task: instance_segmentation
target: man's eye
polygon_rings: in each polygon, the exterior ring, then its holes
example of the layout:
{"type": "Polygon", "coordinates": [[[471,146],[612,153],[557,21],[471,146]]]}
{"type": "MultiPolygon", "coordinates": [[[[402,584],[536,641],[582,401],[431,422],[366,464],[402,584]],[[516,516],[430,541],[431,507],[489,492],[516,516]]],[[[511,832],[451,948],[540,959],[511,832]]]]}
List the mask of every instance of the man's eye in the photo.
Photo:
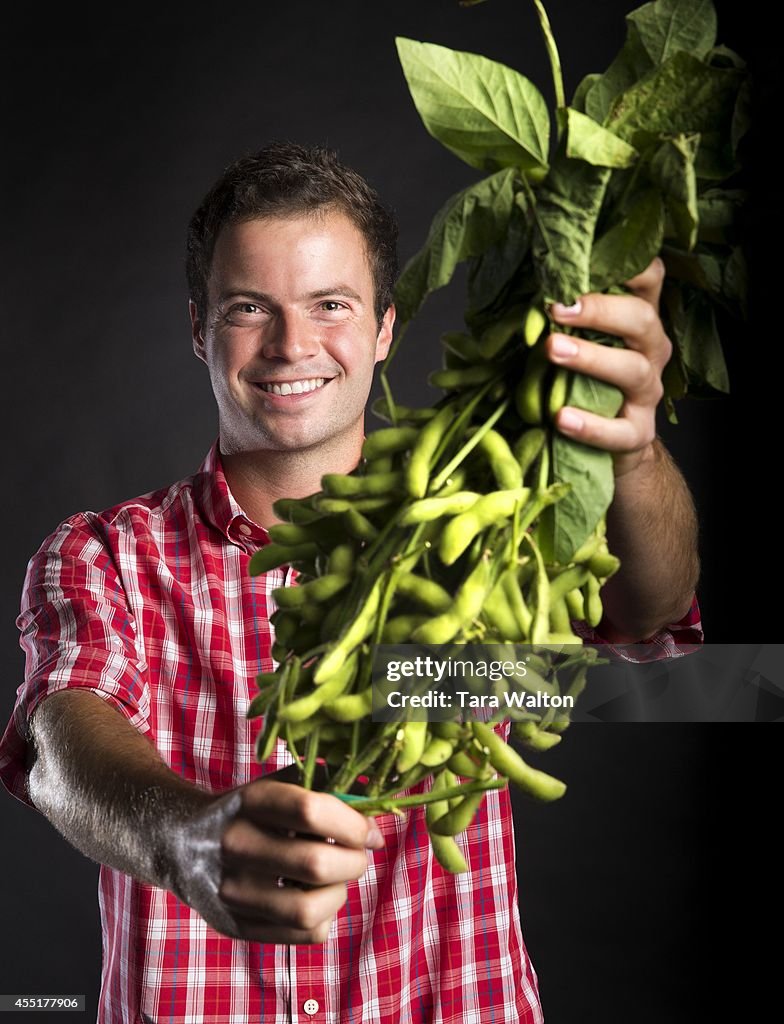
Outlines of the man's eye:
{"type": "Polygon", "coordinates": [[[337,301],[333,300],[325,300],[322,304],[323,309],[330,312],[339,310],[343,308],[342,304],[337,301]]]}
{"type": "Polygon", "coordinates": [[[239,303],[232,308],[232,312],[251,315],[260,311],[260,307],[253,303],[239,303]]]}

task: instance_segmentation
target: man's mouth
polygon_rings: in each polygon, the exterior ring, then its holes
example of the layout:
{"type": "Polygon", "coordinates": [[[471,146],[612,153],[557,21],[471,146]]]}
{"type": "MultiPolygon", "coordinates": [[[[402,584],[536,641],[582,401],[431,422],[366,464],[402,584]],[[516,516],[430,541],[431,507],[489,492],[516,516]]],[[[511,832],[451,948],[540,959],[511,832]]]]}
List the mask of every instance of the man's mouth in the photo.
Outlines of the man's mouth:
{"type": "Polygon", "coordinates": [[[318,377],[277,383],[269,382],[257,382],[257,386],[261,388],[265,392],[281,396],[286,396],[294,394],[301,394],[310,392],[320,389],[330,378],[318,377]]]}

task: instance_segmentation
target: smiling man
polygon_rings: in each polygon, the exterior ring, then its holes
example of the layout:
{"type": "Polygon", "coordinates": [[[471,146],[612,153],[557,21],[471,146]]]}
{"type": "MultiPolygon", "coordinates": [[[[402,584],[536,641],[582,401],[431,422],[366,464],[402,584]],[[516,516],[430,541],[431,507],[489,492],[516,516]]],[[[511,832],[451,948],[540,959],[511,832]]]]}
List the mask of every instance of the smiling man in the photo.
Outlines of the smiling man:
{"type": "MultiPolygon", "coordinates": [[[[187,260],[193,347],[208,367],[219,412],[219,437],[194,476],[99,513],[76,513],[56,529],[29,563],[19,622],[27,658],[26,677],[0,748],[0,776],[12,794],[37,806],[79,850],[99,862],[104,955],[99,1021],[125,1022],[370,1021],[386,1024],[543,1021],[535,973],[524,946],[518,913],[512,816],[508,791],[491,791],[461,842],[470,872],[458,877],[445,873],[433,858],[421,811],[369,821],[332,796],[303,790],[277,773],[292,761],[281,743],[263,766],[253,756],[258,723],[245,719],[258,670],[272,668],[271,593],[293,576],[285,567],[251,579],[249,558],[268,538],[276,498],[313,493],[325,472],[348,472],[360,459],[366,404],[375,364],[388,352],[393,326],[392,290],[397,271],[394,222],[368,185],[327,150],[280,143],[234,163],[211,190],[190,223],[187,260]]],[[[617,490],[609,525],[628,559],[611,596],[607,636],[648,640],[672,652],[679,628],[691,642],[700,636],[695,603],[696,529],[688,490],[656,438],[653,423],[669,344],[656,311],[663,269],[655,263],[630,284],[630,296],[586,296],[570,323],[600,327],[627,340],[624,353],[572,338],[577,351],[557,352],[557,334],[550,339],[550,358],[616,382],[627,395],[623,413],[613,422],[587,417],[570,426],[564,409],[560,428],[616,452],[617,490]]]]}

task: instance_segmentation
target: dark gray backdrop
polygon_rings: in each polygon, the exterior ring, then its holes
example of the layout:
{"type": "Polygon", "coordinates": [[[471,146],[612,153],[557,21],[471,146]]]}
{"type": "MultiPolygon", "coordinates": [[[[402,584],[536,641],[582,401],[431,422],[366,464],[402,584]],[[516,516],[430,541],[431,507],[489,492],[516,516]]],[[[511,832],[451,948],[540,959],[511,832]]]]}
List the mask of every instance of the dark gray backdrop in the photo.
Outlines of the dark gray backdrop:
{"type": "MultiPolygon", "coordinates": [[[[60,520],[78,509],[99,509],[193,472],[216,434],[214,406],[204,367],[191,355],[182,254],[186,220],[208,186],[229,160],[275,136],[331,144],[374,183],[399,215],[403,261],[420,246],[432,215],[446,197],[479,176],[431,139],[420,125],[397,61],[393,37],[402,35],[481,53],[522,70],[552,99],[548,66],[531,4],[502,0],[463,10],[453,0],[316,3],[296,0],[284,5],[234,3],[201,18],[183,10],[124,14],[106,25],[70,7],[42,22],[36,10],[18,18],[3,44],[6,79],[3,299],[5,451],[11,464],[5,490],[1,635],[5,662],[0,718],[5,723],[23,667],[14,622],[26,560],[60,520]]],[[[730,957],[754,901],[741,900],[726,882],[751,863],[766,836],[748,796],[773,790],[762,770],[773,757],[772,726],[577,726],[543,764],[569,781],[569,795],[556,807],[516,806],[523,931],[541,982],[548,1024],[674,1021],[721,1020],[752,979],[734,976],[730,957]],[[737,770],[756,781],[740,798],[729,795],[737,770]],[[741,854],[731,839],[743,835],[741,854]]],[[[693,490],[700,514],[703,575],[699,592],[708,639],[723,643],[772,640],[775,609],[756,592],[775,552],[766,481],[770,456],[761,421],[773,396],[774,308],[758,315],[754,307],[750,325],[723,323],[734,394],[723,401],[680,404],[680,427],[661,427],[693,490]]],[[[3,795],[1,992],[85,992],[93,1014],[101,963],[94,866],[69,847],[41,817],[3,795]]],[[[748,236],[755,297],[775,294],[772,268],[751,235],[770,231],[774,173],[764,158],[763,121],[772,108],[774,74],[762,61],[771,47],[742,12],[722,2],[719,39],[758,63],[748,236]]],[[[588,5],[572,0],[548,4],[570,94],[584,73],[605,68],[623,40],[628,0],[588,5]]],[[[396,361],[392,383],[402,401],[429,401],[424,377],[438,363],[438,333],[460,325],[460,291],[435,297],[396,361]]]]}

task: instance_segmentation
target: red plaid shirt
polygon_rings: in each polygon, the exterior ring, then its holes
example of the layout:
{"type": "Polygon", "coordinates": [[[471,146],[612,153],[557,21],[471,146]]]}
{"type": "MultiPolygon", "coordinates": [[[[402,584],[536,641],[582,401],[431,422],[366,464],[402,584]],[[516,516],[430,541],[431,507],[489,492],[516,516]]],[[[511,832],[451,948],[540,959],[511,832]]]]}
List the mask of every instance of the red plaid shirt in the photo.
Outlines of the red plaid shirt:
{"type": "MultiPolygon", "coordinates": [[[[100,870],[99,895],[104,942],[99,1022],[243,1022],[250,1020],[347,1024],[354,1022],[453,1024],[486,1021],[541,1024],[537,978],[523,942],[519,920],[512,816],[508,791],[491,791],[470,828],[457,839],[472,870],[464,875],[450,876],[433,860],[421,808],[401,819],[388,814],[377,819],[386,841],[384,850],[368,852],[369,868],[359,881],[348,885],[348,897],[323,946],[289,946],[236,941],[219,934],[172,894],[103,865],[100,870]]],[[[226,791],[291,763],[282,743],[264,766],[254,760],[254,739],[260,723],[244,719],[259,670],[271,670],[270,593],[288,580],[283,568],[252,579],[247,572],[250,555],[268,539],[265,531],[246,517],[228,489],[216,443],[197,473],[171,487],[124,503],[102,513],[76,514],[59,526],[30,561],[18,623],[27,659],[26,682],[19,688],[14,714],[0,745],[0,778],[13,795],[28,801],[24,769],[27,722],[36,705],[48,694],[70,686],[95,691],[155,743],[163,759],[179,775],[212,792],[226,791]]],[[[698,620],[682,624],[691,642],[702,639],[698,620]]],[[[673,645],[670,633],[656,641],[673,645]]]]}

